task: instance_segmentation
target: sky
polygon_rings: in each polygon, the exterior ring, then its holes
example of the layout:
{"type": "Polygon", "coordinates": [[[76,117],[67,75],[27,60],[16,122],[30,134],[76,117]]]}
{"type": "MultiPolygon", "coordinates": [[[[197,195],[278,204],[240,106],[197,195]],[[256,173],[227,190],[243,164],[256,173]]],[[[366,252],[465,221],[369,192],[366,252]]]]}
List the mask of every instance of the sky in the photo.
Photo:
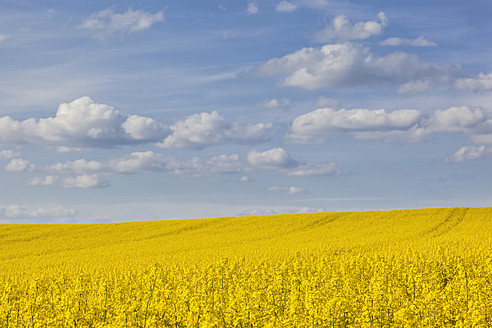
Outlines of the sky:
{"type": "Polygon", "coordinates": [[[487,0],[377,1],[318,0],[106,1],[3,0],[0,6],[0,223],[83,223],[331,211],[349,211],[492,205],[492,3],[487,0]]]}

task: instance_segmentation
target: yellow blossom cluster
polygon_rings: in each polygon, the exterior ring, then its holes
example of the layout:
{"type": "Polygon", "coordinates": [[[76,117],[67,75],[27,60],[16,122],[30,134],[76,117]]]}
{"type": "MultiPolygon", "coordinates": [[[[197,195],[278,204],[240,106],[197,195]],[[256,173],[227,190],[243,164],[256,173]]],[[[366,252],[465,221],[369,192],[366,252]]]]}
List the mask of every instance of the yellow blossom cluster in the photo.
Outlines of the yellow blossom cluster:
{"type": "Polygon", "coordinates": [[[0,225],[0,327],[488,327],[492,326],[492,208],[449,208],[390,211],[318,213],[188,220],[174,220],[107,224],[53,225],[0,225]]]}

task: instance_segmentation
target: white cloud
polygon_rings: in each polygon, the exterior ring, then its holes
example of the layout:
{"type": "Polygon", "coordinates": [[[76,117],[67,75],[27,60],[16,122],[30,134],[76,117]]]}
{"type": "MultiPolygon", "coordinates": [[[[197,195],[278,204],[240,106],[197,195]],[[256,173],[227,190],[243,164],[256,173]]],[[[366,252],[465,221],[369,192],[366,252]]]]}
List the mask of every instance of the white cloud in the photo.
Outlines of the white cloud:
{"type": "Polygon", "coordinates": [[[8,39],[9,37],[10,36],[0,33],[0,42],[2,42],[8,39]]]}
{"type": "Polygon", "coordinates": [[[253,2],[249,2],[247,8],[247,13],[252,15],[253,14],[257,14],[259,11],[259,9],[256,3],[253,2]]]}
{"type": "Polygon", "coordinates": [[[26,160],[19,158],[13,158],[6,167],[7,172],[8,171],[15,172],[20,172],[33,171],[35,167],[34,164],[27,160],[26,160]]]}
{"type": "Polygon", "coordinates": [[[284,173],[289,176],[297,176],[301,177],[310,176],[326,176],[339,175],[340,171],[334,162],[329,163],[321,164],[304,164],[288,170],[284,173]]]}
{"type": "Polygon", "coordinates": [[[469,146],[464,146],[462,147],[452,155],[445,159],[448,162],[461,162],[467,160],[473,160],[488,157],[492,157],[492,147],[487,147],[484,145],[476,146],[473,145],[469,146]]]}
{"type": "Polygon", "coordinates": [[[90,188],[100,188],[109,187],[110,183],[108,181],[101,179],[96,173],[91,175],[83,175],[65,178],[61,181],[60,186],[64,188],[79,188],[83,189],[90,188]]]}
{"type": "MultiPolygon", "coordinates": [[[[38,119],[30,118],[23,121],[14,120],[8,116],[0,117],[0,144],[34,144],[57,147],[59,151],[76,151],[89,148],[99,148],[148,143],[155,143],[164,148],[194,148],[199,149],[217,144],[231,143],[252,144],[264,142],[271,139],[273,131],[273,123],[241,124],[227,122],[218,112],[194,114],[183,120],[175,123],[170,128],[158,122],[152,118],[136,115],[125,116],[109,105],[96,103],[90,97],[82,97],[71,102],[61,104],[55,116],[51,117],[38,119]]],[[[281,104],[286,103],[282,99],[281,104]]]]}
{"type": "Polygon", "coordinates": [[[58,176],[50,175],[43,177],[45,178],[35,177],[29,181],[27,185],[34,186],[53,186],[65,188],[75,188],[79,189],[98,188],[105,188],[110,186],[110,182],[104,179],[100,176],[96,174],[82,174],[84,175],[68,176],[58,176]]]}
{"type": "MultiPolygon", "coordinates": [[[[492,112],[479,107],[459,106],[454,106],[442,110],[438,109],[426,114],[418,110],[404,109],[387,112],[383,109],[375,110],[362,109],[340,110],[336,111],[330,108],[321,108],[294,118],[289,132],[284,138],[285,142],[304,144],[322,143],[327,136],[335,134],[347,134],[360,139],[372,139],[403,140],[412,142],[419,141],[426,137],[436,133],[458,133],[468,135],[473,143],[480,144],[492,144],[492,112]]],[[[467,148],[467,153],[463,150],[455,156],[465,156],[469,153],[476,153],[479,148],[467,148]]]]}
{"type": "Polygon", "coordinates": [[[467,106],[462,106],[458,107],[453,107],[443,110],[435,110],[432,114],[426,125],[429,132],[472,132],[472,130],[480,124],[485,122],[487,118],[485,111],[480,108],[471,108],[467,106]]]}
{"type": "Polygon", "coordinates": [[[359,22],[353,25],[346,16],[342,15],[336,16],[332,23],[322,30],[315,33],[314,40],[321,43],[336,41],[347,41],[365,39],[371,36],[380,34],[388,22],[386,15],[381,11],[377,16],[379,22],[375,21],[359,22]]]}
{"type": "Polygon", "coordinates": [[[134,139],[137,140],[155,141],[159,141],[163,139],[163,136],[169,135],[169,128],[159,123],[152,118],[135,115],[130,115],[122,125],[124,131],[134,139]]]}
{"type": "Polygon", "coordinates": [[[462,106],[458,107],[451,107],[447,109],[434,111],[427,122],[425,122],[424,127],[426,133],[442,132],[459,133],[469,134],[471,142],[476,144],[462,147],[454,154],[445,160],[449,162],[462,162],[460,161],[489,157],[492,155],[492,148],[483,144],[492,145],[492,112],[486,110],[482,108],[472,108],[468,106],[462,106]]]}
{"type": "Polygon", "coordinates": [[[168,134],[168,128],[156,122],[152,119],[135,115],[127,117],[109,105],[95,103],[90,97],[81,97],[69,103],[63,103],[59,107],[55,117],[51,117],[38,119],[30,118],[23,121],[14,120],[8,116],[0,117],[0,143],[7,144],[35,144],[51,146],[58,146],[72,148],[86,148],[109,147],[117,145],[154,142],[165,138],[168,134]]]}
{"type": "Polygon", "coordinates": [[[56,148],[55,146],[56,151],[61,153],[74,152],[83,152],[87,150],[86,148],[74,147],[61,146],[57,146],[56,148]]]}
{"type": "Polygon", "coordinates": [[[160,11],[154,14],[139,10],[128,9],[128,11],[123,13],[115,13],[111,7],[93,14],[83,21],[83,22],[79,27],[93,31],[95,36],[102,38],[115,34],[127,34],[142,31],[147,29],[157,22],[162,22],[164,19],[163,11],[160,11]]]}
{"type": "MultiPolygon", "coordinates": [[[[242,162],[237,154],[212,156],[208,158],[195,157],[183,160],[150,151],[132,153],[102,161],[91,161],[84,159],[56,163],[39,170],[50,173],[44,178],[35,177],[29,184],[34,186],[53,185],[70,186],[84,184],[97,187],[107,186],[101,176],[128,174],[144,172],[159,172],[192,177],[247,172],[260,169],[265,170],[277,169],[282,174],[292,176],[336,175],[340,172],[334,163],[314,164],[299,163],[295,160],[282,148],[274,148],[263,152],[249,151],[246,163],[242,162]],[[63,181],[62,177],[67,177],[68,181],[63,181]]],[[[244,176],[239,181],[249,181],[250,177],[244,176]]]]}
{"type": "Polygon", "coordinates": [[[239,157],[236,153],[231,155],[224,155],[214,156],[207,159],[201,159],[197,157],[187,160],[180,161],[175,159],[170,160],[166,167],[172,174],[183,175],[197,177],[215,174],[234,173],[241,172],[243,165],[239,160],[239,157]]]}
{"type": "Polygon", "coordinates": [[[278,98],[273,98],[269,100],[266,100],[257,104],[256,107],[263,108],[270,108],[268,109],[275,108],[285,108],[289,107],[290,103],[290,100],[286,98],[276,99],[278,98]]]}
{"type": "Polygon", "coordinates": [[[276,7],[276,10],[277,12],[290,13],[294,12],[297,8],[297,6],[287,1],[280,1],[276,7]]]}
{"type": "Polygon", "coordinates": [[[336,111],[330,108],[321,108],[295,118],[291,126],[290,133],[286,136],[286,140],[295,143],[320,143],[326,136],[336,133],[353,133],[355,136],[364,137],[360,132],[389,131],[405,131],[416,125],[420,119],[421,113],[416,110],[406,109],[387,112],[383,109],[374,110],[362,109],[353,109],[349,110],[343,109],[336,111]]]}
{"type": "Polygon", "coordinates": [[[274,58],[255,68],[255,73],[260,76],[277,75],[287,75],[280,85],[286,87],[298,87],[309,90],[324,88],[331,88],[352,87],[360,85],[374,86],[376,84],[390,83],[398,85],[412,81],[430,80],[436,83],[448,83],[453,75],[457,73],[460,69],[426,63],[421,63],[416,55],[403,52],[395,52],[382,57],[377,57],[370,53],[369,49],[353,43],[345,43],[341,44],[331,44],[325,45],[320,48],[304,48],[280,58],[274,58]]]}
{"type": "Polygon", "coordinates": [[[310,176],[330,176],[339,174],[340,172],[335,163],[325,163],[321,164],[307,163],[301,163],[291,157],[285,149],[278,147],[262,152],[257,152],[255,149],[250,151],[247,156],[247,161],[251,168],[256,169],[262,169],[266,170],[273,169],[277,169],[281,173],[288,176],[297,176],[301,177],[310,176]]]}
{"type": "Polygon", "coordinates": [[[262,152],[258,152],[255,150],[250,151],[247,156],[247,160],[249,165],[256,168],[271,169],[292,167],[297,165],[297,161],[293,160],[287,152],[287,151],[282,148],[278,147],[279,148],[273,148],[269,150],[262,152]]]}
{"type": "Polygon", "coordinates": [[[77,159],[79,160],[64,162],[66,163],[58,163],[47,167],[46,170],[56,172],[63,172],[71,174],[84,174],[88,173],[99,172],[102,170],[103,166],[100,162],[96,161],[88,161],[84,159],[77,159]]]}
{"type": "Polygon", "coordinates": [[[36,207],[26,207],[18,205],[0,205],[0,217],[7,218],[17,218],[21,219],[30,218],[60,218],[73,217],[76,213],[75,209],[70,208],[66,208],[60,205],[47,207],[46,206],[36,207]]]}
{"type": "Polygon", "coordinates": [[[292,195],[302,193],[307,193],[307,191],[303,188],[294,186],[286,187],[272,186],[267,189],[267,191],[280,193],[284,193],[290,195],[292,195]]]}
{"type": "Polygon", "coordinates": [[[337,107],[340,105],[340,101],[337,99],[320,96],[317,100],[315,104],[316,108],[323,108],[328,107],[332,108],[337,107]]]}
{"type": "Polygon", "coordinates": [[[171,126],[172,133],[159,145],[165,148],[202,148],[208,145],[219,143],[223,137],[221,132],[229,128],[229,124],[215,111],[211,113],[205,113],[195,114],[182,121],[177,122],[171,126]]]}
{"type": "MultiPolygon", "coordinates": [[[[133,174],[141,172],[164,172],[179,175],[198,177],[208,175],[233,173],[242,172],[244,164],[239,159],[238,154],[226,155],[219,155],[204,159],[196,157],[185,160],[181,160],[150,151],[144,152],[135,152],[104,161],[89,161],[82,159],[60,163],[48,166],[43,170],[57,174],[86,176],[94,179],[96,175],[133,174]]],[[[42,185],[41,180],[36,180],[35,185],[42,185]]]]}
{"type": "Polygon", "coordinates": [[[326,212],[326,210],[322,208],[299,207],[293,208],[278,209],[266,208],[259,208],[249,209],[244,211],[237,214],[239,216],[248,216],[265,215],[286,214],[309,213],[322,212],[326,212]]]}
{"type": "Polygon", "coordinates": [[[201,149],[208,146],[230,142],[250,144],[263,142],[271,139],[273,128],[273,123],[268,123],[248,124],[242,127],[236,123],[229,123],[215,111],[211,113],[205,113],[195,114],[190,116],[184,120],[177,122],[171,126],[172,133],[161,143],[157,145],[164,148],[190,148],[201,149]]]}
{"type": "Polygon", "coordinates": [[[427,40],[422,36],[419,37],[414,39],[392,37],[380,42],[380,45],[387,46],[403,46],[424,47],[433,47],[438,45],[435,42],[427,40]]]}
{"type": "Polygon", "coordinates": [[[243,164],[239,161],[239,157],[236,153],[231,155],[220,155],[211,157],[207,159],[203,159],[196,157],[186,160],[178,160],[174,158],[169,158],[166,164],[166,169],[173,174],[197,177],[216,174],[233,173],[241,172],[243,168],[243,164]]]}
{"type": "Polygon", "coordinates": [[[240,178],[240,182],[247,182],[251,180],[248,176],[243,176],[240,178]]]}
{"type": "Polygon", "coordinates": [[[398,88],[397,92],[400,94],[415,94],[423,92],[428,90],[434,87],[436,83],[428,79],[426,80],[417,80],[408,82],[403,84],[398,88]]]}
{"type": "Polygon", "coordinates": [[[20,153],[12,151],[13,150],[2,150],[4,151],[0,151],[0,159],[11,159],[20,157],[21,155],[20,153]]]}
{"type": "Polygon", "coordinates": [[[454,85],[457,89],[469,91],[477,91],[492,90],[492,73],[485,74],[481,72],[478,77],[469,78],[465,78],[456,80],[454,85]]]}
{"type": "Polygon", "coordinates": [[[32,186],[50,186],[54,185],[57,181],[58,180],[57,177],[50,175],[43,178],[35,177],[34,177],[28,184],[32,186]]]}
{"type": "Polygon", "coordinates": [[[132,174],[140,171],[149,172],[160,171],[164,170],[169,159],[161,154],[150,151],[145,152],[133,152],[118,158],[114,158],[100,164],[102,169],[107,172],[126,174],[132,174]]]}
{"type": "Polygon", "coordinates": [[[133,174],[139,172],[144,172],[161,171],[165,170],[167,164],[170,159],[160,154],[149,151],[144,152],[133,152],[120,157],[113,158],[105,161],[88,161],[84,159],[79,159],[74,161],[60,162],[46,167],[45,170],[49,172],[54,172],[58,174],[77,175],[110,174],[133,174]]]}
{"type": "Polygon", "coordinates": [[[193,159],[183,161],[173,160],[169,162],[166,168],[172,173],[178,175],[182,175],[195,177],[199,177],[208,175],[219,174],[237,173],[243,171],[243,164],[239,161],[239,157],[236,153],[232,155],[221,155],[212,157],[208,159],[201,159],[197,157],[191,158],[193,159]]]}

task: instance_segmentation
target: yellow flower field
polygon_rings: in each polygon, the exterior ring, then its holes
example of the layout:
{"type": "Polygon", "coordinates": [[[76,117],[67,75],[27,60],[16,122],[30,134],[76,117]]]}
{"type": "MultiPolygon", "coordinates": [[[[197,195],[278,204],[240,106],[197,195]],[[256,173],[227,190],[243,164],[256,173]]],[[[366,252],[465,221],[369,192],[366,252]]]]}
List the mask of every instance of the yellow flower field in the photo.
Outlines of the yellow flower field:
{"type": "Polygon", "coordinates": [[[303,214],[80,225],[0,225],[0,327],[448,327],[492,327],[492,207],[303,214]]]}

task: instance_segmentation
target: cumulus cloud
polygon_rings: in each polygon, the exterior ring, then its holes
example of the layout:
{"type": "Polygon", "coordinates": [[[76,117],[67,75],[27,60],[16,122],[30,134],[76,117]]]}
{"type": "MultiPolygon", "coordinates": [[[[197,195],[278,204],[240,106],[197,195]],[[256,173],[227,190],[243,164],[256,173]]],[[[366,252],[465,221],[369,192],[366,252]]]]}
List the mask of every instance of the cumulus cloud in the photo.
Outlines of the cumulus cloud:
{"type": "Polygon", "coordinates": [[[488,158],[492,157],[492,122],[492,112],[486,110],[482,108],[471,108],[467,106],[461,106],[459,107],[451,107],[445,110],[437,110],[431,116],[429,120],[427,129],[430,133],[439,132],[463,133],[470,136],[470,143],[476,143],[462,147],[452,155],[446,158],[447,162],[458,162],[483,158],[488,158]]]}
{"type": "Polygon", "coordinates": [[[102,178],[95,174],[90,175],[83,175],[71,177],[67,177],[61,180],[60,186],[64,188],[79,188],[83,189],[90,188],[102,188],[109,187],[110,183],[102,178]]]}
{"type": "Polygon", "coordinates": [[[247,182],[251,180],[248,176],[243,176],[240,178],[240,182],[247,182]]]}
{"type": "Polygon", "coordinates": [[[212,157],[208,159],[202,159],[195,157],[189,160],[180,161],[175,159],[170,161],[167,166],[167,169],[172,173],[178,175],[182,175],[195,177],[199,177],[207,175],[218,174],[237,173],[243,171],[243,164],[239,161],[239,157],[236,153],[232,155],[221,155],[212,157]]]}
{"type": "Polygon", "coordinates": [[[164,170],[169,159],[161,154],[150,151],[145,152],[135,152],[103,161],[90,161],[83,159],[79,159],[74,161],[60,162],[46,167],[45,171],[61,174],[70,175],[83,175],[106,174],[133,174],[139,172],[145,172],[160,171],[164,170]]]}
{"type": "Polygon", "coordinates": [[[30,118],[23,121],[14,120],[8,116],[0,117],[0,143],[7,144],[34,144],[51,146],[91,148],[98,147],[111,147],[117,145],[132,144],[153,142],[164,139],[169,133],[168,128],[152,119],[135,115],[128,117],[108,105],[95,103],[90,97],[83,97],[68,103],[64,103],[60,105],[54,117],[43,118],[39,119],[30,118]]]}
{"type": "MultiPolygon", "coordinates": [[[[468,135],[472,144],[463,147],[445,160],[449,162],[459,162],[467,160],[490,157],[492,150],[488,145],[492,145],[492,112],[479,107],[461,106],[453,106],[446,109],[438,109],[425,114],[421,111],[412,109],[404,109],[387,112],[383,109],[374,110],[362,109],[342,109],[337,111],[330,108],[321,108],[294,118],[289,132],[283,139],[288,142],[303,144],[322,143],[329,135],[340,134],[347,134],[360,139],[371,139],[402,140],[414,142],[437,133],[458,133],[468,135]]],[[[324,175],[333,175],[340,174],[335,164],[331,167],[329,163],[320,165],[309,164],[299,165],[283,173],[293,176],[324,175]]]]}
{"type": "Polygon", "coordinates": [[[75,151],[91,148],[108,148],[120,145],[129,145],[153,143],[165,148],[194,148],[199,149],[217,144],[231,143],[252,144],[264,142],[271,139],[273,131],[273,123],[262,123],[241,125],[226,121],[218,112],[194,114],[183,120],[175,123],[170,128],[152,118],[138,115],[124,115],[109,105],[96,103],[89,97],[83,97],[68,103],[64,103],[60,105],[54,117],[43,118],[39,119],[31,118],[21,121],[15,120],[8,116],[0,117],[0,144],[33,144],[57,147],[61,151],[75,151]]]}
{"type": "Polygon", "coordinates": [[[277,4],[276,9],[277,12],[290,13],[294,12],[297,8],[297,6],[287,1],[281,1],[277,4]]]}
{"type": "Polygon", "coordinates": [[[91,30],[97,38],[102,38],[116,34],[128,34],[145,30],[150,28],[154,23],[161,22],[164,20],[163,10],[154,14],[139,10],[128,9],[125,13],[115,13],[111,7],[93,14],[84,20],[80,26],[83,29],[91,30]]]}
{"type": "Polygon", "coordinates": [[[47,206],[35,207],[27,207],[13,204],[11,205],[0,205],[0,218],[16,218],[20,219],[33,218],[62,218],[73,217],[76,213],[75,209],[62,207],[61,205],[45,207],[47,206]]]}
{"type": "Polygon", "coordinates": [[[135,115],[130,115],[122,124],[122,128],[129,136],[135,140],[156,141],[160,141],[163,137],[169,133],[169,129],[165,126],[159,123],[152,118],[135,115]]]}
{"type": "Polygon", "coordinates": [[[9,171],[16,172],[20,172],[33,171],[35,167],[34,164],[27,160],[26,160],[19,158],[13,158],[6,167],[6,170],[9,171]]]}
{"type": "Polygon", "coordinates": [[[421,114],[418,110],[405,109],[387,112],[383,109],[374,110],[362,109],[353,109],[349,110],[343,109],[337,111],[330,108],[321,108],[295,118],[291,126],[290,133],[286,136],[286,140],[295,143],[321,143],[326,136],[336,133],[351,133],[356,136],[363,137],[360,133],[367,132],[382,131],[386,132],[391,131],[405,131],[416,125],[420,119],[421,114]]]}
{"type": "Polygon", "coordinates": [[[247,8],[247,13],[251,15],[256,14],[259,12],[259,9],[256,3],[252,2],[249,2],[247,8]]]}
{"type": "Polygon", "coordinates": [[[96,170],[109,173],[128,174],[133,174],[141,171],[148,172],[155,172],[164,170],[169,159],[161,154],[150,151],[145,152],[133,152],[120,157],[114,158],[101,163],[98,162],[99,168],[96,170]]]}
{"type": "Polygon", "coordinates": [[[279,148],[273,148],[269,150],[262,152],[258,152],[255,150],[250,151],[247,156],[247,160],[249,165],[256,168],[271,169],[293,167],[297,165],[297,161],[291,158],[287,151],[282,148],[278,147],[279,148]]]}
{"type": "Polygon", "coordinates": [[[211,113],[201,113],[192,115],[181,121],[177,122],[170,127],[172,133],[157,145],[164,148],[190,148],[201,149],[207,146],[229,142],[249,144],[265,142],[271,139],[273,131],[273,123],[268,123],[248,124],[244,126],[234,123],[227,122],[218,112],[214,111],[211,113]]]}
{"type": "Polygon", "coordinates": [[[288,170],[284,173],[289,176],[296,176],[300,177],[313,176],[329,176],[336,175],[340,174],[340,171],[336,164],[332,162],[328,163],[320,164],[307,164],[299,165],[296,167],[288,170]]]}
{"type": "MultiPolygon", "coordinates": [[[[39,169],[36,171],[48,173],[45,177],[36,177],[28,183],[32,186],[59,186],[67,188],[83,188],[108,187],[110,183],[102,178],[113,175],[137,174],[142,172],[153,173],[161,172],[180,176],[195,177],[214,175],[251,172],[251,170],[269,170],[276,169],[280,174],[292,176],[320,176],[335,175],[340,172],[334,163],[315,164],[309,163],[300,163],[292,158],[283,148],[274,148],[263,152],[249,151],[246,162],[241,161],[238,154],[212,156],[207,158],[194,157],[189,159],[180,159],[151,151],[141,152],[133,152],[122,156],[100,161],[81,159],[72,161],[60,162],[39,169]]],[[[251,179],[244,175],[239,181],[245,182],[251,179]]]]}
{"type": "Polygon", "coordinates": [[[276,99],[278,98],[271,98],[273,99],[263,101],[257,104],[256,107],[263,108],[270,108],[268,109],[275,108],[285,108],[289,107],[290,103],[290,100],[286,98],[276,99]]]}
{"type": "Polygon", "coordinates": [[[423,47],[433,47],[438,45],[434,42],[428,40],[421,36],[414,39],[392,37],[380,42],[380,45],[387,46],[402,46],[423,47]]]}
{"type": "Polygon", "coordinates": [[[27,183],[32,186],[55,186],[65,188],[75,188],[79,189],[98,188],[105,188],[110,186],[110,182],[104,179],[100,176],[96,174],[83,174],[85,175],[67,176],[59,176],[49,175],[42,178],[38,177],[35,177],[27,183]]]}
{"type": "Polygon", "coordinates": [[[314,41],[322,43],[336,41],[347,41],[365,39],[374,35],[379,35],[388,22],[388,19],[384,13],[380,12],[377,16],[379,21],[373,21],[359,22],[354,24],[344,15],[336,16],[332,23],[314,34],[314,41]]]}
{"type": "Polygon", "coordinates": [[[304,213],[326,212],[326,209],[321,208],[301,207],[297,207],[295,208],[281,209],[263,208],[259,208],[249,209],[237,214],[237,215],[242,216],[265,215],[285,214],[304,213]]]}
{"type": "Polygon", "coordinates": [[[492,90],[492,73],[485,74],[481,72],[478,77],[467,78],[457,79],[454,84],[457,89],[469,91],[477,91],[492,90]]]}
{"type": "MultiPolygon", "coordinates": [[[[64,162],[66,163],[59,163],[51,165],[46,168],[47,171],[52,171],[61,173],[76,174],[84,174],[88,173],[99,172],[102,170],[103,166],[100,162],[96,161],[88,161],[84,159],[77,159],[79,160],[64,162]]],[[[117,169],[116,167],[113,169],[117,169]]]]}
{"type": "Polygon", "coordinates": [[[12,151],[13,150],[2,150],[4,151],[0,151],[0,159],[11,159],[20,157],[21,155],[20,153],[12,151]]]}
{"type": "Polygon", "coordinates": [[[401,85],[396,91],[400,94],[414,94],[421,93],[430,89],[434,87],[436,83],[431,80],[428,79],[424,80],[417,80],[408,82],[401,85]]]}
{"type": "MultiPolygon", "coordinates": [[[[198,177],[208,175],[234,173],[241,172],[244,166],[237,154],[213,156],[205,159],[194,157],[190,159],[182,160],[150,151],[144,152],[135,152],[103,161],[89,161],[82,159],[73,161],[61,162],[48,166],[44,170],[52,173],[56,175],[76,175],[85,177],[86,181],[95,181],[95,178],[100,175],[133,174],[141,172],[164,172],[179,175],[198,177]]],[[[43,185],[42,180],[37,180],[31,185],[43,185]]],[[[92,186],[101,186],[94,182],[92,186]]]]}
{"type": "Polygon", "coordinates": [[[474,132],[472,131],[487,120],[487,113],[481,108],[471,108],[467,106],[462,106],[458,107],[454,106],[444,110],[435,110],[426,124],[428,132],[474,132]]]}
{"type": "Polygon", "coordinates": [[[320,48],[304,48],[280,58],[274,58],[255,68],[255,72],[258,76],[279,75],[287,75],[280,85],[286,87],[298,87],[309,90],[324,88],[352,87],[362,85],[372,86],[385,83],[402,84],[412,81],[428,80],[437,83],[448,83],[452,77],[458,74],[459,69],[450,67],[420,62],[416,55],[403,52],[395,52],[382,57],[373,56],[369,49],[358,44],[350,43],[324,45],[320,48]]]}
{"type": "Polygon", "coordinates": [[[330,108],[322,108],[296,117],[291,124],[290,131],[283,139],[288,142],[303,144],[322,143],[327,136],[335,134],[348,134],[356,138],[365,139],[372,139],[383,138],[389,140],[395,140],[418,141],[434,133],[462,133],[470,136],[472,143],[492,144],[492,113],[480,107],[475,108],[467,106],[454,106],[446,109],[440,109],[424,114],[421,110],[409,109],[404,109],[387,112],[383,109],[372,110],[366,109],[342,109],[337,111],[330,108]]]}
{"type": "Polygon", "coordinates": [[[470,136],[471,142],[478,143],[492,144],[492,113],[480,107],[475,108],[468,106],[454,106],[449,108],[441,110],[435,110],[426,117],[424,117],[419,125],[418,131],[421,136],[442,132],[449,133],[458,133],[470,136]]]}
{"type": "Polygon", "coordinates": [[[492,157],[492,147],[483,145],[476,146],[472,145],[468,146],[464,146],[462,147],[452,155],[446,158],[446,162],[461,162],[467,160],[474,160],[487,157],[492,157]]]}
{"type": "Polygon", "coordinates": [[[0,33],[0,42],[2,42],[8,39],[9,37],[10,36],[0,33]]]}
{"type": "Polygon", "coordinates": [[[285,149],[278,147],[263,152],[259,152],[255,150],[250,151],[247,156],[247,162],[250,167],[254,169],[263,169],[267,170],[276,169],[280,173],[289,176],[296,176],[300,177],[313,176],[328,176],[340,174],[340,171],[334,162],[321,164],[307,163],[302,163],[292,158],[285,149]]]}
{"type": "Polygon", "coordinates": [[[50,175],[47,176],[43,178],[35,177],[28,183],[28,184],[32,186],[50,186],[54,185],[57,181],[57,177],[50,175]]]}
{"type": "Polygon", "coordinates": [[[303,188],[294,186],[286,187],[273,186],[268,188],[267,187],[267,191],[273,192],[282,193],[286,194],[291,195],[302,193],[307,193],[307,191],[303,188]]]}

